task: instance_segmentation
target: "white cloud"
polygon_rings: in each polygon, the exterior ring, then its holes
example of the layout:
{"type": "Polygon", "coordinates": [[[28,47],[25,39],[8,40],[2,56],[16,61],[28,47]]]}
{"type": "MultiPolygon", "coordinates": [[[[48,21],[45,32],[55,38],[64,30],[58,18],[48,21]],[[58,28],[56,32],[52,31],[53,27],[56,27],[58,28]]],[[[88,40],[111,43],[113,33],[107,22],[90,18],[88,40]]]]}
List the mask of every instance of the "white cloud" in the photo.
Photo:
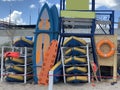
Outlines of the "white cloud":
{"type": "Polygon", "coordinates": [[[26,24],[23,20],[21,16],[22,16],[22,12],[14,10],[11,14],[12,15],[9,15],[6,17],[0,20],[2,20],[7,22],[11,21],[10,22],[15,24],[18,25],[22,25],[26,24]]]}
{"type": "Polygon", "coordinates": [[[35,4],[31,4],[30,7],[31,9],[36,8],[35,4]]]}
{"type": "Polygon", "coordinates": [[[111,9],[118,10],[119,9],[120,11],[120,0],[105,0],[103,1],[99,0],[94,1],[96,2],[96,8],[100,7],[101,6],[105,6],[111,9]]]}

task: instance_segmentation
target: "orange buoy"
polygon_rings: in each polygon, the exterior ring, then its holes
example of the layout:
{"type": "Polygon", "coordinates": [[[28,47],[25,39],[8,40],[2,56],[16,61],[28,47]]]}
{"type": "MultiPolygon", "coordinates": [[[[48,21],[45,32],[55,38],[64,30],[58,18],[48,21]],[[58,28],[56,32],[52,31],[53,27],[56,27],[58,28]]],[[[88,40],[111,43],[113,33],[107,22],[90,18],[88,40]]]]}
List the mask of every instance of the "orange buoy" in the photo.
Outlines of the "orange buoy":
{"type": "Polygon", "coordinates": [[[99,56],[105,58],[111,57],[115,52],[115,46],[113,42],[112,42],[108,39],[103,39],[105,40],[100,40],[97,44],[96,49],[99,56]],[[106,53],[105,53],[101,50],[101,46],[105,45],[103,44],[107,44],[110,48],[110,51],[106,53]]]}

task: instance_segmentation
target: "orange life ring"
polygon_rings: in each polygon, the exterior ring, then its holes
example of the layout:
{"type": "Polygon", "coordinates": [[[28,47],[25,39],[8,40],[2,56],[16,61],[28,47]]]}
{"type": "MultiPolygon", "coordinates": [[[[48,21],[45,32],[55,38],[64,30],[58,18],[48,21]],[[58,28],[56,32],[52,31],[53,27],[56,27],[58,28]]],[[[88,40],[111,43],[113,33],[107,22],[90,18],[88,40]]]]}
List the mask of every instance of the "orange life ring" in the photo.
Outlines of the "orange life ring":
{"type": "Polygon", "coordinates": [[[115,47],[114,43],[113,43],[108,39],[103,39],[105,40],[100,40],[97,44],[96,49],[99,56],[106,58],[111,57],[115,52],[115,47]],[[111,50],[107,53],[103,53],[100,48],[101,48],[102,44],[103,46],[105,44],[109,45],[110,49],[111,50]]]}

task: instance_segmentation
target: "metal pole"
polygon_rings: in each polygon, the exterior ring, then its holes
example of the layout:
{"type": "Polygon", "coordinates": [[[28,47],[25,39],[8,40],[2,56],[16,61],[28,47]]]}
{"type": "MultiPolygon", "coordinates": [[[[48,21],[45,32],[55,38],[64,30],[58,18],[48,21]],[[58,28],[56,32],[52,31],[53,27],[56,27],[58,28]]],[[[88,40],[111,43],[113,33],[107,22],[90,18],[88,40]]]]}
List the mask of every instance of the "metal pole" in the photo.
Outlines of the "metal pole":
{"type": "Polygon", "coordinates": [[[29,25],[31,25],[31,13],[30,11],[29,20],[29,25]]]}
{"type": "Polygon", "coordinates": [[[87,49],[87,60],[88,64],[87,62],[88,66],[88,81],[90,84],[90,77],[91,79],[90,74],[90,65],[89,52],[89,46],[88,43],[86,47],[87,49]]]}
{"type": "Polygon", "coordinates": [[[92,0],[92,11],[95,11],[95,0],[92,0]]]}
{"type": "Polygon", "coordinates": [[[114,11],[112,11],[112,15],[111,13],[110,17],[112,23],[111,28],[111,34],[114,35],[114,11]]]}
{"type": "Polygon", "coordinates": [[[24,64],[24,83],[26,83],[27,79],[26,81],[27,77],[27,47],[23,48],[25,49],[25,53],[24,58],[25,59],[24,64]]]}
{"type": "Polygon", "coordinates": [[[65,10],[65,0],[63,0],[63,10],[65,10]]]}
{"type": "Polygon", "coordinates": [[[2,50],[1,63],[1,83],[3,80],[3,68],[4,70],[3,66],[4,56],[3,57],[4,53],[4,46],[3,45],[2,50]]]}
{"type": "Polygon", "coordinates": [[[61,47],[61,56],[63,69],[63,74],[64,82],[66,85],[66,77],[65,70],[64,57],[63,51],[64,47],[61,47]]]}
{"type": "Polygon", "coordinates": [[[9,18],[9,27],[10,29],[11,19],[11,5],[10,3],[10,8],[9,15],[10,13],[9,18]]]}
{"type": "Polygon", "coordinates": [[[62,9],[62,2],[64,1],[60,0],[60,12],[62,9]]]}
{"type": "Polygon", "coordinates": [[[53,72],[55,71],[49,71],[49,83],[48,90],[53,90],[53,78],[54,80],[53,72]]]}

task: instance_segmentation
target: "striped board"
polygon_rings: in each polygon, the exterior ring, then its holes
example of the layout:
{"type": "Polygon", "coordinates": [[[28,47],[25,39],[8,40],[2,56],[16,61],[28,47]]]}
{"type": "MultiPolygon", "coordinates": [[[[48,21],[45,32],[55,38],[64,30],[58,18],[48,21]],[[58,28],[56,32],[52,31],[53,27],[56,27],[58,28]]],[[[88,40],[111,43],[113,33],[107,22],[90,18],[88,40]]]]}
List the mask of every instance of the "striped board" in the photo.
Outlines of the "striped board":
{"type": "Polygon", "coordinates": [[[40,66],[42,65],[43,57],[45,55],[43,55],[46,50],[48,49],[50,42],[53,38],[53,33],[52,35],[53,29],[53,22],[52,17],[48,4],[45,3],[43,7],[41,9],[40,15],[39,15],[36,27],[35,34],[34,46],[33,57],[33,66],[34,78],[34,82],[37,83],[38,83],[38,73],[40,72],[41,68],[40,66]]]}
{"type": "Polygon", "coordinates": [[[53,5],[50,9],[52,15],[53,23],[53,27],[54,33],[53,34],[53,38],[57,40],[58,39],[58,35],[60,30],[59,29],[59,19],[58,10],[56,6],[57,5],[53,5]]]}

